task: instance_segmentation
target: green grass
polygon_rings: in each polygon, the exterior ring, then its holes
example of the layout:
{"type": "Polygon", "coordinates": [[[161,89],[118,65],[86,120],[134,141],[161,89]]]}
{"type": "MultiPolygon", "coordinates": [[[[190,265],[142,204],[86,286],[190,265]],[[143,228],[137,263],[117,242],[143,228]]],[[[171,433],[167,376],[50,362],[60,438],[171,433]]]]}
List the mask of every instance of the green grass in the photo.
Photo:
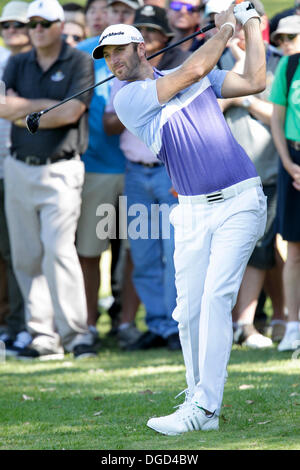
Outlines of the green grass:
{"type": "MultiPolygon", "coordinates": [[[[185,372],[181,352],[171,352],[164,348],[141,352],[120,352],[116,345],[115,340],[103,333],[109,330],[109,319],[105,313],[99,323],[103,346],[96,359],[75,360],[68,354],[63,361],[48,362],[32,361],[23,363],[11,358],[0,364],[0,450],[173,450],[233,450],[300,449],[300,385],[299,381],[300,359],[292,359],[290,353],[278,353],[275,347],[265,351],[254,351],[234,346],[228,369],[229,377],[225,387],[219,432],[213,431],[208,433],[194,432],[174,437],[162,436],[147,428],[146,421],[151,416],[171,413],[174,405],[179,404],[181,398],[174,400],[175,395],[185,388],[185,372]]],[[[142,312],[138,321],[142,321],[142,312]]]]}

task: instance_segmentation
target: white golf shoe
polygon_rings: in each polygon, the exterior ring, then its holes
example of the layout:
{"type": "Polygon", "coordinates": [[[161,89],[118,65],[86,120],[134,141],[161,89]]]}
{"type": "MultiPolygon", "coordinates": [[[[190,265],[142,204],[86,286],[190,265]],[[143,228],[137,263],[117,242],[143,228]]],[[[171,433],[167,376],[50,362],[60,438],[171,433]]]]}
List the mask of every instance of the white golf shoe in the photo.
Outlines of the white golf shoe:
{"type": "Polygon", "coordinates": [[[282,352],[285,351],[294,351],[300,348],[300,331],[298,330],[292,330],[294,331],[286,332],[282,340],[279,344],[278,347],[278,351],[282,352]]]}
{"type": "Polygon", "coordinates": [[[214,415],[208,417],[203,409],[199,407],[193,402],[184,402],[177,411],[167,416],[152,418],[147,422],[147,426],[156,431],[165,435],[174,436],[187,432],[200,430],[204,431],[215,430],[219,430],[219,421],[218,416],[214,415]]]}

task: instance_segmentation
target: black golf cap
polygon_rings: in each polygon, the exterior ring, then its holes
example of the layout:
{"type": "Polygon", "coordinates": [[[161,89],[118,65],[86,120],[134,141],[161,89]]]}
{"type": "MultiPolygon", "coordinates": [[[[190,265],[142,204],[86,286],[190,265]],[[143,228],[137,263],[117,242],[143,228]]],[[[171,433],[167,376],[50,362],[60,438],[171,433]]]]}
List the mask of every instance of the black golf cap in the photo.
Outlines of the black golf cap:
{"type": "Polygon", "coordinates": [[[152,5],[146,5],[136,10],[134,24],[135,27],[150,27],[158,30],[162,32],[165,36],[170,37],[174,36],[174,32],[171,29],[168,22],[166,10],[160,7],[152,5]]]}

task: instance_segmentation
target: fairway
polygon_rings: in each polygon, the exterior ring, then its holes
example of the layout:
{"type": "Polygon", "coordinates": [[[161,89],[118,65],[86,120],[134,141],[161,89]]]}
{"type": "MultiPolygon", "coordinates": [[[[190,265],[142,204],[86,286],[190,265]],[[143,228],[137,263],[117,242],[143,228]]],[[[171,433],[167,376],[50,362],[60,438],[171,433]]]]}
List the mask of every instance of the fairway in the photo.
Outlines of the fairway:
{"type": "MultiPolygon", "coordinates": [[[[182,401],[182,396],[175,400],[175,396],[185,388],[185,371],[181,353],[169,351],[163,348],[149,351],[133,352],[119,352],[114,339],[102,333],[103,346],[96,359],[76,360],[66,354],[64,361],[46,362],[35,361],[23,362],[10,359],[0,364],[0,450],[15,450],[174,450],[242,450],[300,449],[300,354],[280,353],[274,348],[257,351],[234,346],[232,352],[228,369],[229,376],[225,388],[223,404],[220,420],[220,430],[207,432],[196,431],[173,437],[160,435],[145,426],[149,417],[167,414],[182,401]]],[[[100,325],[102,330],[109,329],[109,319],[104,313],[100,325]]]]}

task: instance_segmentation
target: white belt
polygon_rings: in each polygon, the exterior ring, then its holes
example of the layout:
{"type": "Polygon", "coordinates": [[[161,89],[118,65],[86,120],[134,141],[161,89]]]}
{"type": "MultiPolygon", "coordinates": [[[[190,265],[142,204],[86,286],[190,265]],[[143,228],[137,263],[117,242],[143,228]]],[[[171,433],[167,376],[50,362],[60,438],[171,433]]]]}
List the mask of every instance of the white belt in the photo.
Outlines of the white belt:
{"type": "Polygon", "coordinates": [[[179,203],[184,204],[197,204],[201,203],[208,204],[218,203],[235,196],[250,188],[258,186],[262,186],[261,179],[260,177],[254,177],[249,179],[245,180],[223,189],[222,190],[207,194],[190,196],[178,195],[179,203]]]}

